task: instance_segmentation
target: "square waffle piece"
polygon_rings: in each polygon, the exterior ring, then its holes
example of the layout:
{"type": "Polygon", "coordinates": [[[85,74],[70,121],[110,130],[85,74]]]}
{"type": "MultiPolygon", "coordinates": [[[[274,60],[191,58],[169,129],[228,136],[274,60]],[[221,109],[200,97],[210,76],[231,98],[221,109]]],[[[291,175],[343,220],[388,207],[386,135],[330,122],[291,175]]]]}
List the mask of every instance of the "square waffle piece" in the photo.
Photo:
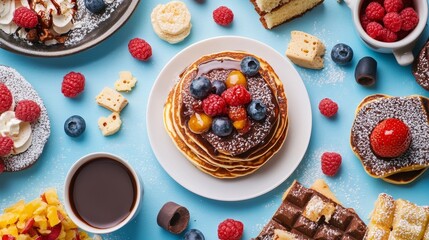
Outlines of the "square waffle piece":
{"type": "Polygon", "coordinates": [[[306,188],[295,180],[285,193],[281,205],[270,220],[255,239],[258,240],[288,240],[315,239],[346,240],[363,239],[367,228],[365,224],[354,211],[355,210],[342,207],[335,198],[327,186],[323,188],[323,194],[318,191],[319,187],[324,184],[314,184],[312,188],[306,188]]]}
{"type": "Polygon", "coordinates": [[[394,200],[389,194],[381,193],[375,203],[374,209],[372,213],[365,239],[370,240],[429,240],[429,228],[428,224],[429,220],[429,207],[421,207],[402,199],[394,200]]]}

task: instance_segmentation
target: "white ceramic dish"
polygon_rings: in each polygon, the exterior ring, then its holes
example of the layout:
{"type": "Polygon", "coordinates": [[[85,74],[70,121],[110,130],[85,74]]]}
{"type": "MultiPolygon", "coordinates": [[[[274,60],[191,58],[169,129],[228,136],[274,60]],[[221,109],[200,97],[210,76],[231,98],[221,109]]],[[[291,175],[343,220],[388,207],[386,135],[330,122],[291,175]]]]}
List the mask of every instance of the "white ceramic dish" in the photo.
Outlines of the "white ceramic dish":
{"type": "Polygon", "coordinates": [[[275,188],[287,179],[297,167],[305,154],[311,134],[312,120],[311,107],[307,91],[298,73],[288,60],[272,48],[260,42],[247,38],[232,36],[227,36],[208,39],[194,44],[181,51],[167,63],[160,73],[151,91],[149,98],[147,112],[147,126],[150,143],[157,159],[166,172],[177,182],[185,188],[194,193],[207,198],[224,201],[237,201],[249,199],[259,196],[275,188]],[[285,143],[280,151],[260,169],[254,173],[241,178],[225,180],[214,178],[200,171],[189,162],[176,147],[163,127],[163,107],[169,92],[177,80],[180,73],[192,62],[204,55],[227,50],[240,50],[249,52],[257,55],[269,62],[284,83],[289,109],[289,132],[285,143]]]}
{"type": "Polygon", "coordinates": [[[105,234],[113,232],[121,228],[133,219],[140,212],[141,204],[142,199],[144,190],[143,187],[143,183],[140,177],[131,165],[127,161],[120,157],[116,155],[105,152],[96,152],[84,156],[77,160],[70,169],[66,176],[64,190],[65,208],[71,220],[80,228],[88,232],[99,234],[105,234]],[[81,220],[75,213],[72,209],[72,201],[70,194],[70,190],[71,184],[73,177],[82,165],[91,161],[100,158],[105,158],[116,161],[128,169],[132,175],[133,178],[136,185],[136,193],[135,203],[129,214],[126,218],[116,225],[108,228],[96,228],[92,226],[81,220]]]}
{"type": "Polygon", "coordinates": [[[389,43],[378,41],[372,38],[366,33],[361,24],[359,19],[361,7],[365,0],[344,0],[350,8],[352,12],[353,20],[355,27],[358,33],[365,44],[370,48],[375,51],[383,53],[393,53],[399,65],[404,66],[410,65],[414,61],[414,57],[412,51],[417,41],[420,37],[426,25],[428,17],[428,4],[427,0],[414,0],[415,8],[419,16],[419,22],[415,29],[410,32],[406,37],[398,41],[391,43],[389,43]]]}

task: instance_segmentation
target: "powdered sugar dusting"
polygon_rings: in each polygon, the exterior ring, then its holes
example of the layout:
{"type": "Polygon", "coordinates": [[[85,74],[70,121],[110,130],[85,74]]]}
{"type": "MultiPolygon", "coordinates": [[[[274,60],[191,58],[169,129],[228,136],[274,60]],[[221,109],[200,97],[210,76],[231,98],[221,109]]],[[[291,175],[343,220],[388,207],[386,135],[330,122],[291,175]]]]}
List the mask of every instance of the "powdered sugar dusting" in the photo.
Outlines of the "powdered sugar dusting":
{"type": "Polygon", "coordinates": [[[102,14],[94,14],[88,11],[85,6],[84,0],[77,0],[78,10],[75,17],[75,24],[74,22],[75,27],[68,35],[68,37],[65,43],[64,42],[65,46],[69,46],[74,45],[81,41],[86,35],[98,27],[101,22],[103,22],[109,18],[112,12],[114,12],[117,7],[124,1],[122,0],[116,0],[109,4],[107,6],[105,10],[102,14]]]}
{"type": "MultiPolygon", "coordinates": [[[[319,86],[324,85],[333,85],[342,84],[346,76],[346,72],[343,67],[333,62],[330,56],[330,52],[326,50],[324,58],[324,68],[320,70],[314,70],[310,69],[300,68],[299,71],[302,77],[305,82],[310,84],[319,86]]],[[[321,28],[320,24],[316,21],[313,26],[313,30],[311,34],[315,36],[321,40],[324,44],[327,50],[332,48],[336,42],[332,41],[331,37],[335,36],[332,32],[324,28],[321,28]]]]}
{"type": "Polygon", "coordinates": [[[35,101],[41,107],[41,115],[37,121],[31,124],[32,134],[31,146],[24,152],[20,154],[14,155],[4,158],[5,168],[6,171],[20,171],[34,164],[42,153],[45,145],[50,135],[50,123],[47,112],[42,100],[33,88],[30,83],[25,80],[17,71],[9,67],[4,66],[0,66],[0,83],[4,83],[8,87],[11,92],[15,102],[26,99],[35,101]]]}
{"type": "Polygon", "coordinates": [[[427,103],[422,102],[421,98],[417,96],[401,97],[383,98],[375,100],[363,106],[357,114],[351,131],[352,144],[360,158],[366,169],[375,175],[380,176],[399,171],[405,168],[409,168],[413,166],[429,166],[429,155],[427,149],[429,149],[429,129],[428,118],[422,106],[427,103]],[[409,127],[412,139],[408,151],[399,157],[387,160],[377,157],[373,152],[370,145],[370,135],[375,126],[380,122],[388,118],[396,118],[402,121],[409,127]]]}
{"type": "Polygon", "coordinates": [[[368,229],[367,235],[367,239],[421,239],[426,230],[429,217],[429,213],[425,207],[421,207],[402,199],[395,200],[389,195],[383,193],[378,196],[368,229]]]}
{"type": "Polygon", "coordinates": [[[352,207],[358,212],[360,212],[361,208],[362,195],[356,195],[356,192],[361,192],[360,181],[359,175],[353,172],[349,171],[341,171],[331,182],[329,178],[328,180],[321,170],[321,166],[320,159],[323,153],[329,151],[334,151],[339,152],[337,148],[341,146],[325,146],[319,148],[312,152],[305,155],[303,160],[300,165],[297,169],[294,174],[298,181],[305,186],[310,186],[314,183],[316,179],[325,179],[327,182],[332,192],[336,195],[340,195],[343,197],[340,200],[342,204],[346,207],[352,207]]]}

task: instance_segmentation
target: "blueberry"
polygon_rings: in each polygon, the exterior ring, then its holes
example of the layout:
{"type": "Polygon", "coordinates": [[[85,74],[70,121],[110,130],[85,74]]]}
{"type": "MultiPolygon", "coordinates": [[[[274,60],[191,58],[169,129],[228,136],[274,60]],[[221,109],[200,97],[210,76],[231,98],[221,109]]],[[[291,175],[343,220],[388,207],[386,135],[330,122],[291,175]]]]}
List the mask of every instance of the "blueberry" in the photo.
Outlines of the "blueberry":
{"type": "Polygon", "coordinates": [[[223,137],[230,135],[232,133],[233,127],[231,120],[226,117],[219,117],[212,120],[212,130],[214,134],[218,136],[223,137]]]}
{"type": "Polygon", "coordinates": [[[254,100],[248,105],[247,110],[247,112],[250,117],[254,120],[259,121],[265,118],[267,110],[266,105],[259,100],[254,100]]]}
{"type": "Polygon", "coordinates": [[[77,115],[73,115],[66,120],[64,124],[64,130],[68,136],[73,137],[77,137],[81,135],[85,130],[86,129],[86,125],[85,121],[82,117],[77,115]]]}
{"type": "Polygon", "coordinates": [[[191,96],[197,99],[201,100],[208,96],[211,91],[212,87],[210,80],[204,77],[198,77],[194,79],[193,79],[190,85],[190,92],[191,96]]]}
{"type": "Polygon", "coordinates": [[[224,82],[219,80],[216,80],[212,82],[212,92],[217,95],[221,95],[226,89],[226,86],[224,82]]]}
{"type": "Polygon", "coordinates": [[[184,240],[205,240],[205,238],[201,231],[200,231],[196,229],[190,229],[190,230],[186,232],[184,236],[184,240]]]}
{"type": "Polygon", "coordinates": [[[241,70],[245,75],[249,76],[253,76],[257,74],[259,70],[260,66],[260,64],[258,60],[253,57],[249,56],[246,56],[248,57],[243,58],[240,65],[241,69],[241,70]]]}
{"type": "Polygon", "coordinates": [[[352,62],[351,61],[353,57],[353,51],[351,47],[345,44],[341,43],[337,44],[332,48],[331,55],[332,60],[336,63],[340,65],[344,65],[350,62],[352,62]]]}
{"type": "Polygon", "coordinates": [[[99,14],[100,13],[105,9],[106,5],[103,0],[85,0],[84,2],[87,9],[91,12],[95,14],[99,14]]]}

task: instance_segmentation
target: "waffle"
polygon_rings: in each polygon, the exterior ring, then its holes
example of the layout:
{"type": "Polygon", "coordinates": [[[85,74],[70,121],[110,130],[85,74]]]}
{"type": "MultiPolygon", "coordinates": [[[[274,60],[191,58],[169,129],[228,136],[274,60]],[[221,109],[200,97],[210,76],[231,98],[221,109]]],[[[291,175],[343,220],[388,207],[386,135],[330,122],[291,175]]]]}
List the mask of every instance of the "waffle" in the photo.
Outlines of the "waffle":
{"type": "Polygon", "coordinates": [[[180,79],[170,92],[164,107],[164,124],[167,131],[174,143],[190,162],[205,173],[218,178],[235,178],[250,174],[258,169],[270,159],[282,146],[286,137],[288,128],[287,107],[287,101],[281,81],[267,62],[253,55],[261,64],[261,69],[256,76],[248,78],[248,88],[253,98],[262,99],[267,106],[267,117],[261,122],[252,121],[252,128],[247,134],[241,134],[235,131],[229,137],[218,137],[210,131],[200,134],[195,134],[188,128],[187,123],[190,116],[194,113],[193,106],[196,100],[189,95],[189,85],[196,76],[204,76],[210,79],[225,80],[229,72],[235,69],[240,69],[239,65],[242,58],[252,54],[235,51],[227,51],[204,56],[193,63],[181,74],[180,79]]]}
{"type": "Polygon", "coordinates": [[[427,98],[415,95],[404,97],[393,97],[379,94],[366,97],[357,107],[355,119],[351,131],[351,147],[355,154],[361,162],[366,172],[371,176],[375,178],[382,178],[387,181],[394,183],[408,183],[419,177],[429,165],[429,159],[427,156],[427,149],[429,149],[429,133],[428,112],[429,102],[427,98]],[[409,127],[412,140],[409,149],[402,155],[398,157],[387,159],[376,156],[373,152],[370,145],[370,136],[372,131],[377,124],[387,118],[396,118],[401,120],[409,127]]]}
{"type": "Polygon", "coordinates": [[[370,222],[368,226],[368,230],[365,236],[365,240],[386,240],[390,239],[401,240],[425,240],[429,239],[429,231],[428,227],[429,217],[429,209],[426,207],[420,207],[408,201],[400,199],[395,201],[392,197],[384,193],[381,193],[375,203],[375,206],[371,216],[370,222]]]}
{"type": "Polygon", "coordinates": [[[310,189],[306,188],[296,181],[294,181],[289,189],[285,193],[281,205],[270,220],[265,226],[255,240],[305,239],[347,239],[351,240],[356,239],[362,239],[365,233],[367,228],[365,224],[353,210],[342,207],[342,206],[318,191],[314,189],[310,189]]]}

